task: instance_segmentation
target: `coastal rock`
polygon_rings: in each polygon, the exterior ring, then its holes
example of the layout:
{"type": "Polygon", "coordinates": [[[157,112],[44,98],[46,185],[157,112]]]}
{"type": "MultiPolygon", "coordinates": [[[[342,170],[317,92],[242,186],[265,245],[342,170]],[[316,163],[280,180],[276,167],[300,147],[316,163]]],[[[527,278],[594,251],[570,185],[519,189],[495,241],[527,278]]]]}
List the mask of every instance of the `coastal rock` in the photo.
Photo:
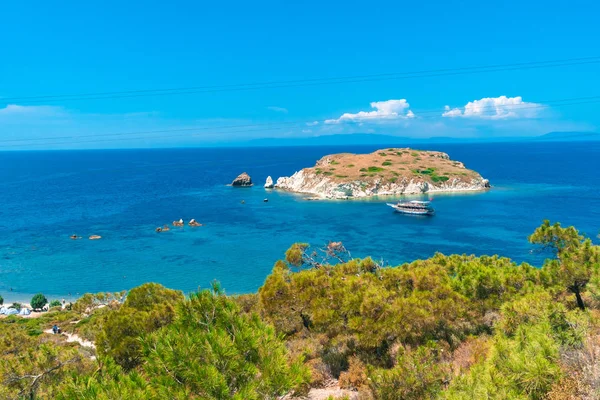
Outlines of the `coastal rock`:
{"type": "Polygon", "coordinates": [[[182,227],[184,226],[184,222],[183,219],[178,220],[180,221],[173,221],[172,224],[174,227],[182,227]]]}
{"type": "Polygon", "coordinates": [[[268,176],[264,185],[264,188],[266,188],[270,189],[274,187],[274,183],[272,177],[270,176],[268,176]]]}
{"type": "Polygon", "coordinates": [[[245,172],[241,173],[237,178],[235,178],[231,184],[232,186],[241,187],[248,187],[253,185],[251,177],[245,172]]]}
{"type": "Polygon", "coordinates": [[[203,225],[199,223],[195,220],[195,219],[191,219],[188,224],[189,226],[194,227],[199,227],[203,225]]]}
{"type": "Polygon", "coordinates": [[[317,161],[315,167],[302,169],[291,176],[278,178],[275,188],[301,193],[307,193],[319,198],[332,199],[361,198],[381,195],[403,195],[448,192],[481,191],[490,187],[489,181],[474,171],[466,169],[463,163],[451,160],[447,153],[404,149],[387,149],[368,154],[352,154],[346,153],[326,156],[317,161]]]}

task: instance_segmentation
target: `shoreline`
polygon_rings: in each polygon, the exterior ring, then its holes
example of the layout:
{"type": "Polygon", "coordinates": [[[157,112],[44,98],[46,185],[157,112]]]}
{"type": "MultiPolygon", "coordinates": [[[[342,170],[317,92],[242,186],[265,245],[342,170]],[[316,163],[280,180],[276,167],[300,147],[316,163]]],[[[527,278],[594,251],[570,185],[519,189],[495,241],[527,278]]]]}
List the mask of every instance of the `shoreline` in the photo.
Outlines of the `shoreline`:
{"type": "Polygon", "coordinates": [[[440,195],[467,194],[485,193],[491,190],[492,186],[488,187],[466,188],[440,189],[436,188],[425,192],[395,193],[380,193],[358,196],[353,195],[349,196],[341,196],[337,197],[333,196],[328,196],[318,192],[310,191],[301,191],[275,186],[274,189],[282,192],[289,193],[301,196],[310,196],[302,198],[305,200],[312,200],[316,201],[321,200],[370,200],[380,198],[386,198],[421,197],[425,197],[432,194],[440,195]]]}

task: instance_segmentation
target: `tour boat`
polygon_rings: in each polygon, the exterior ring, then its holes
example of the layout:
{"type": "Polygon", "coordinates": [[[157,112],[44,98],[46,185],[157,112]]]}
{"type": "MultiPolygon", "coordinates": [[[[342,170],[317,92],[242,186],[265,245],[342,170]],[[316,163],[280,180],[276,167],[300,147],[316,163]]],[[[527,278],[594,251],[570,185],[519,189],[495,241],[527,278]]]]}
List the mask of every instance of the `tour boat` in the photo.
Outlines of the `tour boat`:
{"type": "Polygon", "coordinates": [[[431,206],[429,201],[420,201],[412,200],[414,201],[402,202],[398,202],[397,204],[387,203],[388,206],[392,207],[396,211],[400,213],[416,215],[434,215],[434,210],[431,206]]]}

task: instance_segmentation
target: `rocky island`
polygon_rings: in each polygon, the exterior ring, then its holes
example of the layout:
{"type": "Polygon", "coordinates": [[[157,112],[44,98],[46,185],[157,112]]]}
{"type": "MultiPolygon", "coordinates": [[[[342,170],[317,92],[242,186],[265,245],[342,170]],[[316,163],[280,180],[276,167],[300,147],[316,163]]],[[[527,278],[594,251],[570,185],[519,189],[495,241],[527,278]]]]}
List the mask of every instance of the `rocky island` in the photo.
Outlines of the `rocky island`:
{"type": "Polygon", "coordinates": [[[313,167],[301,169],[290,177],[282,177],[278,179],[275,188],[301,193],[311,194],[320,198],[338,199],[355,197],[359,198],[380,195],[397,195],[485,190],[490,187],[489,181],[476,172],[465,168],[464,164],[458,161],[451,160],[448,154],[437,151],[426,151],[407,148],[390,148],[367,154],[342,153],[324,156],[313,167]]]}
{"type": "Polygon", "coordinates": [[[231,186],[238,187],[249,187],[253,186],[253,183],[251,177],[245,172],[244,172],[238,176],[232,181],[231,186]]]}

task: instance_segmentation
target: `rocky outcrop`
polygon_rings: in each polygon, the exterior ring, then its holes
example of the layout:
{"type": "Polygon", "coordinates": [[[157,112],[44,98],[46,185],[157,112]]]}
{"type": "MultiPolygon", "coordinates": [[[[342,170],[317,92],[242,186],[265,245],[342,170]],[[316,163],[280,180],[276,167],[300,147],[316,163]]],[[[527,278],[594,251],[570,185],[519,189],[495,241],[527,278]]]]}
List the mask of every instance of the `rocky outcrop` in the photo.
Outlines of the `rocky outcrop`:
{"type": "Polygon", "coordinates": [[[248,187],[253,185],[253,183],[251,177],[245,172],[244,172],[235,178],[231,184],[231,186],[242,187],[248,187]]]}
{"type": "Polygon", "coordinates": [[[361,198],[382,195],[404,195],[443,192],[480,191],[490,187],[489,181],[483,178],[473,179],[469,182],[454,178],[442,183],[434,184],[421,180],[403,178],[399,181],[393,182],[385,182],[378,180],[367,182],[359,180],[343,183],[335,182],[328,178],[320,176],[302,170],[289,177],[282,177],[278,179],[275,187],[293,192],[311,194],[321,198],[340,199],[352,197],[361,198]]]}
{"type": "Polygon", "coordinates": [[[402,195],[447,192],[481,191],[490,187],[489,181],[474,171],[466,169],[461,162],[451,160],[446,153],[419,151],[407,149],[389,149],[368,155],[341,154],[326,156],[319,160],[313,168],[306,168],[295,173],[289,177],[278,178],[275,188],[301,193],[309,194],[321,198],[339,199],[346,198],[361,198],[382,195],[402,195]]]}
{"type": "Polygon", "coordinates": [[[268,176],[264,185],[264,188],[270,189],[274,187],[274,183],[272,177],[270,176],[268,176]]]}

